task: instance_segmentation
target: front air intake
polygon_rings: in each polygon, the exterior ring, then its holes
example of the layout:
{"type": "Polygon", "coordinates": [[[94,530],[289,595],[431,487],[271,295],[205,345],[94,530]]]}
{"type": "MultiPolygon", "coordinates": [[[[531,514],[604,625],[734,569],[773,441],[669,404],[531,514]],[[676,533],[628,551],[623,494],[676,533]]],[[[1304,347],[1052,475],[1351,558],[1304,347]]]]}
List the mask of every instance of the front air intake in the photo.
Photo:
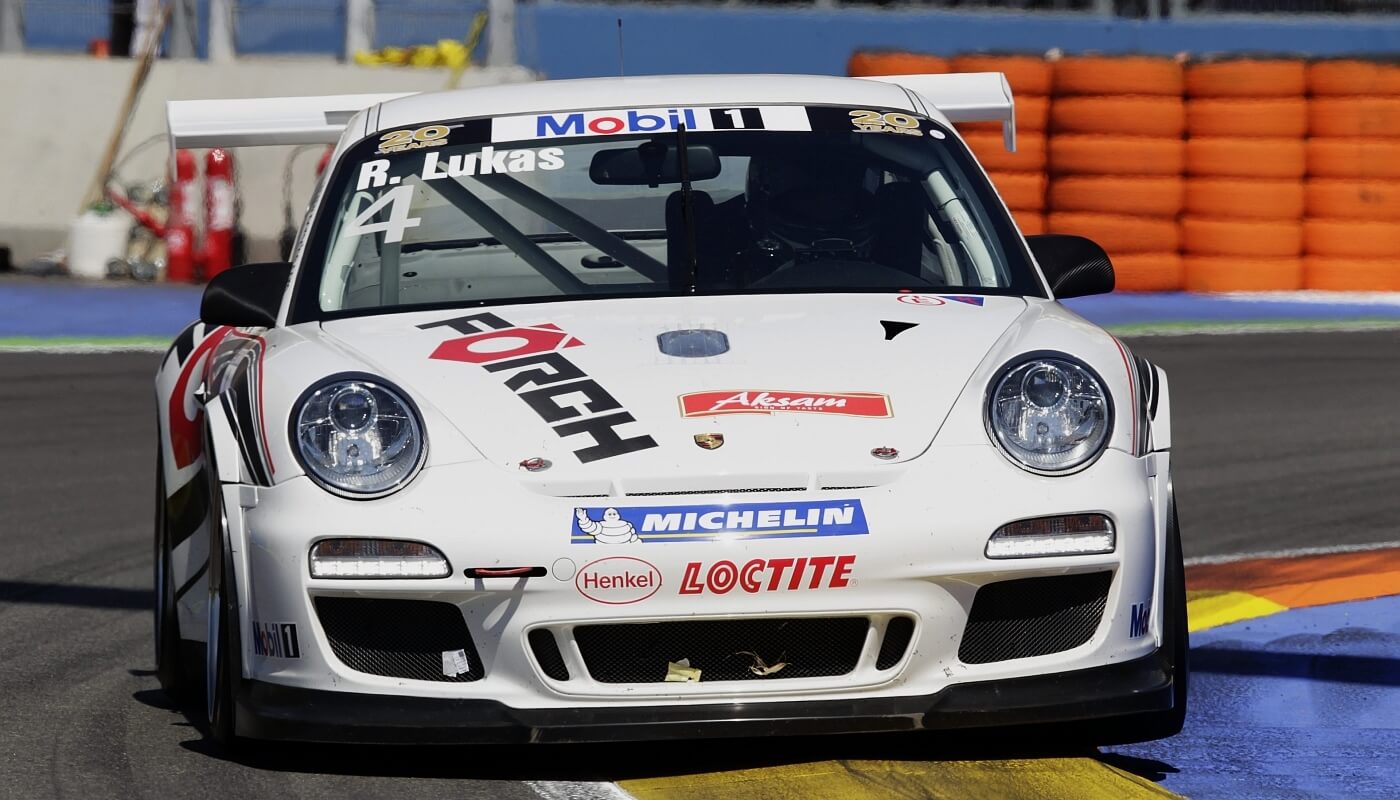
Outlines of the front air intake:
{"type": "Polygon", "coordinates": [[[1085,574],[1029,578],[992,583],[982,586],[976,594],[958,653],[960,660],[968,664],[981,664],[1057,653],[1082,645],[1092,637],[1102,618],[1112,577],[1110,571],[1085,574]]]}
{"type": "Polygon", "coordinates": [[[459,608],[451,603],[415,600],[326,597],[314,599],[318,617],[336,657],[350,669],[379,676],[428,681],[465,682],[479,680],[484,676],[484,669],[459,608]],[[452,675],[445,674],[448,663],[456,670],[462,666],[461,661],[451,657],[459,651],[465,659],[465,671],[452,675]]]}

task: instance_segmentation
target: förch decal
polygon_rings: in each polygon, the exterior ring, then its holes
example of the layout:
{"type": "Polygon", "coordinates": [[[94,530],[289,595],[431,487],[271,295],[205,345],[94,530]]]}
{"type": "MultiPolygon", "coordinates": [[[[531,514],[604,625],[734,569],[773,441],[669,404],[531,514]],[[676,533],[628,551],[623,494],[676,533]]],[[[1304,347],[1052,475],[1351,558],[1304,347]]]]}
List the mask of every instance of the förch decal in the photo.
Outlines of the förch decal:
{"type": "Polygon", "coordinates": [[[417,326],[422,329],[447,327],[466,335],[440,343],[429,358],[476,364],[491,372],[506,373],[505,384],[562,438],[588,436],[594,444],[572,451],[582,464],[657,447],[658,443],[649,435],[622,436],[616,429],[637,421],[615,398],[560,352],[584,343],[550,323],[519,327],[489,312],[417,326]],[[583,402],[561,402],[560,398],[583,396],[583,402]]]}
{"type": "Polygon", "coordinates": [[[831,500],[793,503],[753,503],[718,505],[655,506],[633,508],[599,507],[575,509],[570,539],[575,544],[621,544],[638,542],[701,541],[822,537],[869,534],[868,526],[859,500],[831,500]]]}

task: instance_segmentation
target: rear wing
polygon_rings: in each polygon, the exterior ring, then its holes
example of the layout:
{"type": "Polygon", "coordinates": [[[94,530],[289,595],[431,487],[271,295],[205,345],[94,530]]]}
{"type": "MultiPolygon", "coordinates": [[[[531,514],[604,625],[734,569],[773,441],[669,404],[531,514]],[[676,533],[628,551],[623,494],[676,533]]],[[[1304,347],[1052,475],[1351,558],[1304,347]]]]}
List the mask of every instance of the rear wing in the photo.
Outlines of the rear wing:
{"type": "Polygon", "coordinates": [[[896,75],[871,77],[866,79],[895,84],[921,96],[925,102],[934,107],[952,122],[1002,121],[1004,143],[1007,150],[1014,152],[1016,148],[1014,100],[1010,88],[1003,73],[987,72],[982,73],[896,75]]]}
{"type": "Polygon", "coordinates": [[[326,96],[175,101],[167,102],[167,121],[172,149],[312,144],[336,144],[353,114],[379,103],[413,94],[409,92],[326,96]]]}

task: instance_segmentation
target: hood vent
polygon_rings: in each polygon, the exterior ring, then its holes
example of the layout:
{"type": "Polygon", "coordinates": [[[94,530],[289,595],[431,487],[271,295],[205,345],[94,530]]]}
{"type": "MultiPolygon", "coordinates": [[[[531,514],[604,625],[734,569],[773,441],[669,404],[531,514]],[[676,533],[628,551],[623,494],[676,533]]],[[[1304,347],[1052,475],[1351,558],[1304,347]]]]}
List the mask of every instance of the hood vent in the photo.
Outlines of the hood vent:
{"type": "Polygon", "coordinates": [[[658,346],[663,354],[674,357],[687,358],[702,358],[722,355],[730,349],[727,334],[717,330],[701,329],[687,329],[683,330],[665,332],[657,336],[658,346]]]}

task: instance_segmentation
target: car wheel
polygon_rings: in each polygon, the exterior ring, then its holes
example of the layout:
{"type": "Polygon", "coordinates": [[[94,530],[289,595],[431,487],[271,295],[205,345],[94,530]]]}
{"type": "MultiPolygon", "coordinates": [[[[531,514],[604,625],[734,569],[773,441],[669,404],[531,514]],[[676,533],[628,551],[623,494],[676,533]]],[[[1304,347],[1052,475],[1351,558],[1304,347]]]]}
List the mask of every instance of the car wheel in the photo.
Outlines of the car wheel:
{"type": "Polygon", "coordinates": [[[238,628],[236,586],[223,532],[227,524],[220,505],[215,503],[212,518],[220,521],[215,530],[211,544],[210,584],[208,608],[209,625],[206,652],[206,717],[211,738],[226,749],[236,749],[239,743],[236,733],[237,689],[241,682],[241,639],[238,628]]]}
{"type": "Polygon", "coordinates": [[[155,512],[154,517],[154,569],[153,642],[157,678],[162,688],[171,699],[180,704],[188,699],[194,687],[180,632],[175,593],[172,577],[170,538],[166,518],[166,491],[163,472],[163,459],[158,447],[157,458],[155,512]]]}
{"type": "Polygon", "coordinates": [[[1168,653],[1169,670],[1173,679],[1173,705],[1171,709],[1132,715],[1107,721],[1094,743],[1099,745],[1141,742],[1167,738],[1180,732],[1183,728],[1187,711],[1189,676],[1189,639],[1183,557],[1174,494],[1170,501],[1168,521],[1166,560],[1164,578],[1164,629],[1162,649],[1168,653]]]}

